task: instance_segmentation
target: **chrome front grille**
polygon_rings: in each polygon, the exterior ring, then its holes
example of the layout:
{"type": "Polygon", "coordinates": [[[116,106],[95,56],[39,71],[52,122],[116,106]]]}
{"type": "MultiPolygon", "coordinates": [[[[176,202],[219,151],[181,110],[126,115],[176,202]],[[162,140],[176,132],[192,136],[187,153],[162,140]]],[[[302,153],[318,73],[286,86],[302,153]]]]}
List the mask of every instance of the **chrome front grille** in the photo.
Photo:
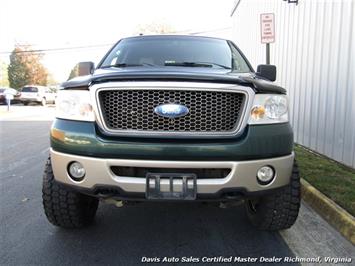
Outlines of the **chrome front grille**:
{"type": "Polygon", "coordinates": [[[105,127],[112,132],[139,132],[143,133],[147,132],[176,133],[190,135],[228,133],[235,133],[240,124],[246,99],[246,94],[240,91],[226,90],[189,89],[169,88],[150,89],[140,88],[132,88],[128,89],[124,88],[112,88],[108,89],[99,89],[97,94],[98,98],[99,108],[105,127]],[[181,104],[188,108],[189,112],[186,116],[174,118],[168,118],[160,116],[154,112],[155,107],[168,103],[181,104]]]}

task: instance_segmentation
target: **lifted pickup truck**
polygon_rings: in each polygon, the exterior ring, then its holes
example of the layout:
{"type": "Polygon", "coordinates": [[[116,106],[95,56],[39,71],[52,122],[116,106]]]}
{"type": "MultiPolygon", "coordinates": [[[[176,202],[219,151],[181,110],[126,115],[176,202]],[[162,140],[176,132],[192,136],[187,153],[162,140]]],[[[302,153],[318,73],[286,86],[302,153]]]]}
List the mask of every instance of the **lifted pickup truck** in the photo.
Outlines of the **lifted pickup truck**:
{"type": "Polygon", "coordinates": [[[278,230],[288,228],[293,225],[297,218],[300,204],[300,181],[293,150],[293,134],[288,118],[288,102],[285,89],[273,84],[276,78],[276,67],[271,65],[259,65],[256,73],[238,48],[230,41],[212,38],[191,36],[165,36],[141,36],[122,39],[109,51],[95,69],[92,62],[79,63],[77,68],[79,76],[62,84],[56,103],[56,118],[51,129],[50,139],[51,143],[50,156],[46,164],[43,181],[43,203],[47,218],[54,225],[69,228],[83,227],[93,221],[100,199],[108,201],[229,201],[244,200],[249,219],[257,228],[265,230],[278,230]]]}

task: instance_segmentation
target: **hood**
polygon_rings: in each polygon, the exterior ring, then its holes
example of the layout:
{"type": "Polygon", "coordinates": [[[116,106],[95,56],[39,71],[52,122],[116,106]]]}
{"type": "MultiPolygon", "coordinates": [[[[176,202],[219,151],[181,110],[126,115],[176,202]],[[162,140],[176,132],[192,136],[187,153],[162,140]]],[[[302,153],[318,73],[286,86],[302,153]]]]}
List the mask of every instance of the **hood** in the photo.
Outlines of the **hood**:
{"type": "Polygon", "coordinates": [[[243,86],[248,86],[254,89],[255,93],[272,93],[285,94],[286,90],[282,87],[278,86],[273,83],[255,75],[255,73],[238,73],[225,69],[207,68],[185,67],[127,67],[121,68],[98,69],[91,75],[79,77],[69,80],[60,85],[65,89],[71,89],[81,87],[86,87],[95,84],[116,81],[176,81],[199,82],[209,82],[216,83],[235,84],[243,86]]]}

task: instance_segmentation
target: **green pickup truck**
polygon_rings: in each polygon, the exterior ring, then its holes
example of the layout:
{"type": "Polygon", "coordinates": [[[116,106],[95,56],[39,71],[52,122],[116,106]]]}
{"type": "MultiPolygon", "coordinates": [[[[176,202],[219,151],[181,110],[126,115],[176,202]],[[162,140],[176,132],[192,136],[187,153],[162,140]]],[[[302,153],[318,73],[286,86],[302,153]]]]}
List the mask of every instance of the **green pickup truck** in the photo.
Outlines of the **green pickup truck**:
{"type": "Polygon", "coordinates": [[[235,44],[227,40],[194,36],[155,35],[124,38],[113,46],[95,68],[93,62],[82,62],[75,67],[77,77],[62,83],[56,102],[56,118],[53,123],[50,135],[50,156],[45,167],[43,182],[43,201],[45,214],[53,225],[69,228],[79,228],[92,222],[98,207],[99,200],[115,202],[144,201],[244,201],[247,214],[252,224],[263,230],[278,230],[288,228],[296,221],[300,205],[300,180],[293,150],[293,134],[288,117],[288,101],[285,89],[274,84],[276,77],[276,67],[272,65],[259,65],[256,72],[235,44]]]}

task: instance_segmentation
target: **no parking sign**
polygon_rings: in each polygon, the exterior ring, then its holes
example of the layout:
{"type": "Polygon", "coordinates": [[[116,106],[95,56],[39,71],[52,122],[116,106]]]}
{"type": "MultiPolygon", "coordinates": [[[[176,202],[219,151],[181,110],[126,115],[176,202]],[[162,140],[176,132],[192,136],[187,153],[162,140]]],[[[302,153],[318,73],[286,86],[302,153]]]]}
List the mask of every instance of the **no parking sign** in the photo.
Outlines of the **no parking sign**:
{"type": "Polygon", "coordinates": [[[261,43],[271,43],[275,42],[275,25],[274,21],[275,21],[274,17],[275,17],[273,13],[265,13],[260,15],[261,35],[261,43]]]}

